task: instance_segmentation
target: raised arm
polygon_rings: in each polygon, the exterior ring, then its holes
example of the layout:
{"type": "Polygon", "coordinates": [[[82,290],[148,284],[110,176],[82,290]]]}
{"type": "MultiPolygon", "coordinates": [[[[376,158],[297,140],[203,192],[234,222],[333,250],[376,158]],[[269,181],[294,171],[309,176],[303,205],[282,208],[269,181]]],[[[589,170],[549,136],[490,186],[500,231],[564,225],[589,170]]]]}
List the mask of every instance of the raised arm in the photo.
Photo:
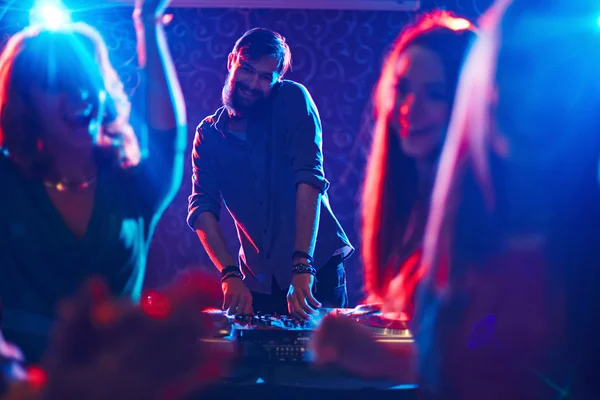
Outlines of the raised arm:
{"type": "Polygon", "coordinates": [[[144,110],[140,110],[148,130],[148,153],[143,155],[142,164],[149,183],[149,197],[155,200],[157,208],[161,208],[170,202],[180,186],[183,173],[183,163],[187,132],[185,106],[181,89],[167,44],[162,24],[162,16],[169,0],[147,0],[137,2],[134,17],[138,47],[138,59],[144,75],[144,110]]]}

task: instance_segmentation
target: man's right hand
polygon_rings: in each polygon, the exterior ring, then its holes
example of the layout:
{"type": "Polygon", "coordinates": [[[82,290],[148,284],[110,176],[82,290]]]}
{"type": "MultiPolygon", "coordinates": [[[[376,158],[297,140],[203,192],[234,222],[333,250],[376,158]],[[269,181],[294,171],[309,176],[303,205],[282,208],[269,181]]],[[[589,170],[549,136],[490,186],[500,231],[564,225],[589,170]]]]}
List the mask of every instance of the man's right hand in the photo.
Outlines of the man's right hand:
{"type": "Polygon", "coordinates": [[[252,295],[241,278],[232,277],[222,282],[222,289],[224,297],[223,308],[228,314],[237,316],[246,315],[253,315],[252,299],[252,295]]]}

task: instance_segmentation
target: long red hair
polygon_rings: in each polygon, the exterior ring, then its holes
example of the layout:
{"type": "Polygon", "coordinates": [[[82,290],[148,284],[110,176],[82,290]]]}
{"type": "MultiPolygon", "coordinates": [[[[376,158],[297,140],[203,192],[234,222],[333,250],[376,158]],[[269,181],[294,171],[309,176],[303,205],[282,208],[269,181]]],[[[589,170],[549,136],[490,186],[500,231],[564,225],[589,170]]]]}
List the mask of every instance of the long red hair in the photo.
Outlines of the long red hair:
{"type": "Polygon", "coordinates": [[[469,22],[446,11],[435,11],[424,15],[413,25],[405,28],[394,44],[384,64],[374,95],[376,120],[372,147],[368,162],[362,200],[363,213],[362,218],[362,257],[365,270],[365,283],[367,295],[381,299],[385,295],[390,282],[398,272],[399,265],[391,265],[390,260],[396,248],[402,244],[410,213],[414,205],[417,186],[417,173],[413,160],[404,154],[400,147],[399,134],[390,125],[392,114],[395,106],[397,77],[396,72],[397,61],[403,52],[412,45],[424,46],[438,54],[445,68],[447,82],[451,85],[451,99],[453,97],[461,65],[467,49],[474,36],[472,26],[469,22]]]}

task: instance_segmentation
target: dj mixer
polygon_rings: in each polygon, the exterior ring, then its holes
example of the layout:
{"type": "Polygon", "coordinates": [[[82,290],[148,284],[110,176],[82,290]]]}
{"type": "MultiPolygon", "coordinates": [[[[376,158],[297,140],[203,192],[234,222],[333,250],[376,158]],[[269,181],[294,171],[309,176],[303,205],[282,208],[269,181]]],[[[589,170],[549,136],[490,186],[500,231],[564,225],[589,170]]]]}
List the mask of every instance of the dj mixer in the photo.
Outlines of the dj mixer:
{"type": "Polygon", "coordinates": [[[285,316],[261,315],[256,315],[246,318],[236,319],[233,325],[240,356],[245,357],[258,357],[270,362],[284,362],[295,363],[305,361],[307,354],[310,337],[314,327],[311,322],[299,320],[285,316]]]}
{"type": "Polygon", "coordinates": [[[320,322],[327,314],[340,314],[352,318],[371,330],[376,340],[400,346],[410,345],[413,341],[412,336],[405,322],[388,318],[381,313],[377,305],[367,305],[351,309],[319,309],[319,315],[309,320],[303,320],[284,315],[259,314],[248,316],[237,317],[227,316],[221,313],[220,338],[233,344],[238,356],[242,358],[259,360],[270,363],[304,363],[310,360],[309,345],[313,333],[320,322]]]}

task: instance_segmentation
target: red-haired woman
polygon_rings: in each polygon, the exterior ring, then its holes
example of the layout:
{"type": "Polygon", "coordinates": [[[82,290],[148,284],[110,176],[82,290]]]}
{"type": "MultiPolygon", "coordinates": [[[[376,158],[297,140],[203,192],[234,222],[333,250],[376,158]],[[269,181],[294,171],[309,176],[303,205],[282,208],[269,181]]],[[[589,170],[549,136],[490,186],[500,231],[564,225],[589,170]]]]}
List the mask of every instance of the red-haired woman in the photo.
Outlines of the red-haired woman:
{"type": "Polygon", "coordinates": [[[467,50],[475,35],[470,22],[446,12],[437,11],[423,16],[416,24],[405,29],[399,37],[385,63],[375,93],[376,124],[363,195],[363,259],[367,294],[372,299],[385,299],[387,308],[412,316],[415,288],[421,275],[419,263],[424,228],[437,164],[451,112],[460,69],[467,50]],[[391,308],[390,299],[398,306],[391,308]],[[388,294],[391,285],[393,292],[388,294]]]}
{"type": "MultiPolygon", "coordinates": [[[[425,15],[401,33],[385,63],[375,92],[376,122],[373,145],[369,159],[363,198],[363,259],[365,267],[366,289],[369,301],[383,302],[385,311],[412,315],[416,287],[421,277],[420,259],[423,233],[428,213],[428,206],[436,169],[451,111],[459,74],[465,54],[475,34],[471,23],[448,12],[436,11],[425,15]]],[[[394,351],[376,343],[368,332],[346,319],[331,318],[324,321],[315,339],[317,362],[337,364],[356,373],[369,376],[396,377],[402,376],[401,362],[394,351]]]]}

